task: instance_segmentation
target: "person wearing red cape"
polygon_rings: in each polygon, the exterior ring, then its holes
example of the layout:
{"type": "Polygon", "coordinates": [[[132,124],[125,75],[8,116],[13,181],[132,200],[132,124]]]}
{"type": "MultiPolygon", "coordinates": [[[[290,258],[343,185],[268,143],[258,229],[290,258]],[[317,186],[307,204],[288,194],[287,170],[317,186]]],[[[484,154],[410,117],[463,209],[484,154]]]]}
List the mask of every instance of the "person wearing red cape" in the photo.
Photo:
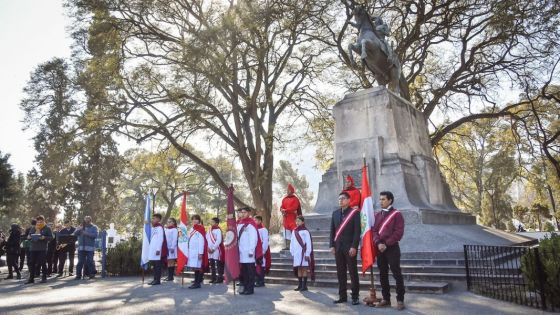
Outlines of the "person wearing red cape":
{"type": "Polygon", "coordinates": [[[201,217],[195,214],[190,218],[193,225],[188,237],[187,263],[187,267],[194,271],[195,277],[193,284],[188,289],[196,289],[200,288],[203,281],[203,275],[208,269],[208,245],[205,236],[206,232],[204,227],[201,223],[201,217]]]}
{"type": "Polygon", "coordinates": [[[256,265],[257,275],[257,279],[254,287],[265,287],[265,275],[270,271],[271,263],[271,254],[269,244],[269,232],[267,228],[262,224],[262,217],[258,215],[254,218],[256,223],[258,231],[262,246],[262,250],[264,254],[261,264],[257,261],[257,267],[256,265]]]}
{"type": "Polygon", "coordinates": [[[223,283],[224,279],[223,276],[224,272],[225,252],[225,248],[223,242],[222,232],[219,226],[220,220],[216,217],[211,219],[211,226],[210,230],[206,233],[206,240],[208,244],[208,257],[210,265],[211,273],[211,279],[210,283],[223,283]]]}
{"type": "Polygon", "coordinates": [[[315,264],[312,240],[311,234],[304,224],[305,220],[303,216],[298,216],[296,220],[297,226],[292,235],[292,240],[290,246],[290,252],[293,257],[294,274],[298,277],[298,286],[294,291],[307,291],[307,280],[309,275],[312,281],[315,280],[315,264]]]}
{"type": "Polygon", "coordinates": [[[302,215],[301,204],[298,198],[295,194],[295,188],[290,184],[288,184],[287,189],[287,195],[283,198],[280,209],[282,213],[283,217],[284,237],[286,242],[284,250],[288,250],[289,246],[288,241],[291,240],[291,235],[292,231],[296,228],[296,216],[302,215]]]}
{"type": "Polygon", "coordinates": [[[350,197],[350,201],[349,206],[351,209],[358,208],[361,206],[361,194],[360,190],[355,187],[355,185],[354,180],[352,176],[348,175],[346,179],[344,187],[343,192],[346,192],[350,197]]]}
{"type": "Polygon", "coordinates": [[[160,285],[161,281],[162,265],[167,265],[167,251],[168,249],[164,229],[160,222],[162,218],[161,214],[157,213],[152,216],[152,225],[150,241],[149,248],[149,259],[154,268],[154,277],[153,281],[148,284],[150,285],[160,285]]]}
{"type": "Polygon", "coordinates": [[[254,219],[250,217],[251,210],[249,207],[245,207],[238,209],[238,216],[239,218],[237,227],[240,265],[241,269],[240,277],[243,290],[239,295],[250,295],[254,294],[254,289],[256,269],[256,261],[262,261],[263,254],[261,241],[258,233],[258,229],[254,219]]]}

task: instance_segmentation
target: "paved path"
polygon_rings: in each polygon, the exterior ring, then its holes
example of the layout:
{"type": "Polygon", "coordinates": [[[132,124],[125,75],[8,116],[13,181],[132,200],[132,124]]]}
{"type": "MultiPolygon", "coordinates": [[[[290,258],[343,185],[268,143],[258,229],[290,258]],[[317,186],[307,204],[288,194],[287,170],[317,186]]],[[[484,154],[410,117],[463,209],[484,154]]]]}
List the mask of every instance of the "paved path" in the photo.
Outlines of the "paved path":
{"type": "MultiPolygon", "coordinates": [[[[269,285],[265,288],[256,288],[256,293],[251,296],[233,296],[232,286],[204,284],[202,289],[192,290],[183,287],[178,283],[168,283],[153,287],[142,284],[140,278],[116,278],[85,280],[73,280],[73,278],[50,278],[47,284],[23,285],[24,281],[0,280],[0,314],[107,314],[112,312],[116,315],[127,314],[145,314],[157,311],[166,314],[240,314],[244,313],[255,314],[374,314],[494,314],[543,314],[543,312],[530,308],[482,297],[463,291],[454,291],[444,295],[410,294],[406,296],[407,309],[402,312],[392,309],[373,309],[364,305],[354,306],[349,304],[338,306],[333,305],[332,301],[336,296],[337,290],[330,288],[314,288],[302,294],[285,285],[269,285]]],[[[6,274],[2,272],[3,279],[6,274]]]]}

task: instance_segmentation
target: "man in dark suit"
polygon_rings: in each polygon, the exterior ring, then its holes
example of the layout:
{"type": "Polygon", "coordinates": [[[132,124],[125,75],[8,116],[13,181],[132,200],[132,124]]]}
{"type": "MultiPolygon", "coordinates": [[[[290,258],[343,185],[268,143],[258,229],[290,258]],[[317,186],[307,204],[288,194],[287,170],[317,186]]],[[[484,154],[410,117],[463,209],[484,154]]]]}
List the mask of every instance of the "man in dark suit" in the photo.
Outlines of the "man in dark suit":
{"type": "Polygon", "coordinates": [[[341,207],[333,212],[331,221],[330,238],[330,247],[331,251],[335,256],[336,261],[339,290],[339,299],[334,301],[335,304],[347,302],[347,270],[350,274],[352,295],[352,305],[359,305],[359,284],[357,264],[357,250],[360,242],[361,226],[360,217],[358,208],[350,208],[350,197],[348,193],[343,191],[339,195],[339,206],[341,207]]]}

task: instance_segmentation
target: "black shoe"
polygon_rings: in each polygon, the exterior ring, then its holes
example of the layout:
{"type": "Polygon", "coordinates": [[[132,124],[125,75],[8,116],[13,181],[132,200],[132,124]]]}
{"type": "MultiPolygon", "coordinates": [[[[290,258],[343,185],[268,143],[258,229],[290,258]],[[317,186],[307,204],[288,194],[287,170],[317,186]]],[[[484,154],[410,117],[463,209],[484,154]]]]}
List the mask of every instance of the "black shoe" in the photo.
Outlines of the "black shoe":
{"type": "Polygon", "coordinates": [[[80,280],[83,278],[81,276],[77,276],[73,279],[76,280],[80,280]]]}
{"type": "Polygon", "coordinates": [[[59,278],[59,277],[63,277],[63,274],[62,273],[58,273],[56,277],[59,278]]]}
{"type": "Polygon", "coordinates": [[[222,277],[218,277],[217,281],[214,283],[223,283],[224,282],[224,278],[222,277]]]}
{"type": "Polygon", "coordinates": [[[245,294],[243,295],[250,295],[254,294],[254,291],[245,291],[245,294]]]}
{"type": "Polygon", "coordinates": [[[149,285],[161,285],[161,282],[159,281],[154,281],[156,282],[153,282],[149,285]]]}
{"type": "Polygon", "coordinates": [[[337,300],[333,301],[334,304],[338,304],[345,303],[347,302],[347,298],[340,298],[337,300]]]}
{"type": "Polygon", "coordinates": [[[201,285],[197,283],[195,283],[193,284],[187,288],[191,289],[196,289],[201,288],[201,285]]]}
{"type": "Polygon", "coordinates": [[[155,280],[152,280],[152,281],[147,284],[149,285],[153,285],[155,282],[155,280]]]}
{"type": "Polygon", "coordinates": [[[359,305],[360,303],[359,304],[359,299],[352,299],[352,305],[359,305]]]}
{"type": "Polygon", "coordinates": [[[254,287],[264,287],[264,283],[256,282],[258,283],[255,283],[254,287]]]}
{"type": "Polygon", "coordinates": [[[293,290],[296,291],[300,291],[301,289],[301,288],[299,285],[298,287],[293,290]]]}
{"type": "Polygon", "coordinates": [[[16,277],[16,279],[19,279],[17,280],[21,279],[21,275],[19,272],[16,277]]]}
{"type": "Polygon", "coordinates": [[[246,291],[243,291],[238,293],[241,295],[246,295],[247,294],[246,291]]]}
{"type": "Polygon", "coordinates": [[[94,273],[93,275],[89,275],[88,278],[89,279],[94,279],[95,277],[94,273]]]}
{"type": "Polygon", "coordinates": [[[47,279],[45,278],[41,278],[43,279],[39,282],[42,283],[47,283],[47,279]]]}
{"type": "Polygon", "coordinates": [[[33,279],[29,279],[25,284],[34,284],[34,280],[33,279]]]}
{"type": "Polygon", "coordinates": [[[13,275],[10,275],[6,277],[5,280],[13,279],[13,275]]]}
{"type": "Polygon", "coordinates": [[[308,290],[307,286],[302,287],[299,291],[301,292],[306,291],[308,291],[308,290]]]}

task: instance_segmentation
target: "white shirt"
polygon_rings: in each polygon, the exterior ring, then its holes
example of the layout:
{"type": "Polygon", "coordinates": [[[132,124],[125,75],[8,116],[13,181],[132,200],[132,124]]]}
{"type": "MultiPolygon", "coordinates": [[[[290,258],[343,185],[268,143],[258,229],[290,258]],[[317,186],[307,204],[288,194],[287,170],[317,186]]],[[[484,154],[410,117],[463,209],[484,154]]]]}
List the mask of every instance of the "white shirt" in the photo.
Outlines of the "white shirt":
{"type": "Polygon", "coordinates": [[[266,266],[266,259],[264,255],[268,249],[269,245],[269,234],[268,230],[264,227],[259,229],[258,228],[258,232],[261,240],[262,246],[263,259],[262,260],[262,266],[266,266]]]}
{"type": "Polygon", "coordinates": [[[312,248],[311,239],[310,235],[308,230],[304,230],[298,231],[294,230],[292,236],[290,244],[290,252],[293,257],[293,267],[305,266],[309,266],[309,262],[305,260],[305,256],[310,257],[312,248]],[[306,247],[305,254],[304,252],[302,256],[302,247],[297,240],[296,233],[300,233],[299,234],[302,240],[306,247]]]}
{"type": "Polygon", "coordinates": [[[188,260],[187,263],[187,267],[198,268],[202,268],[202,259],[199,259],[199,255],[204,255],[204,236],[194,229],[190,229],[188,236],[188,240],[187,244],[188,244],[187,256],[188,260]]]}
{"type": "Polygon", "coordinates": [[[164,233],[163,227],[159,226],[156,226],[151,228],[151,236],[149,246],[149,260],[154,261],[160,260],[161,258],[161,252],[163,243],[164,233]]]}
{"type": "Polygon", "coordinates": [[[169,229],[165,228],[165,233],[168,251],[168,259],[177,259],[178,234],[178,230],[177,228],[173,228],[169,229]]]}
{"type": "Polygon", "coordinates": [[[242,234],[241,232],[242,227],[243,229],[244,224],[238,224],[237,229],[239,237],[238,243],[239,245],[239,251],[240,263],[255,263],[255,249],[257,245],[258,237],[257,231],[252,224],[247,224],[242,234]]]}
{"type": "Polygon", "coordinates": [[[220,256],[220,245],[222,242],[222,233],[220,229],[211,229],[206,233],[206,237],[208,244],[208,258],[211,259],[219,260],[220,256]],[[210,252],[213,251],[212,253],[210,252]]]}

